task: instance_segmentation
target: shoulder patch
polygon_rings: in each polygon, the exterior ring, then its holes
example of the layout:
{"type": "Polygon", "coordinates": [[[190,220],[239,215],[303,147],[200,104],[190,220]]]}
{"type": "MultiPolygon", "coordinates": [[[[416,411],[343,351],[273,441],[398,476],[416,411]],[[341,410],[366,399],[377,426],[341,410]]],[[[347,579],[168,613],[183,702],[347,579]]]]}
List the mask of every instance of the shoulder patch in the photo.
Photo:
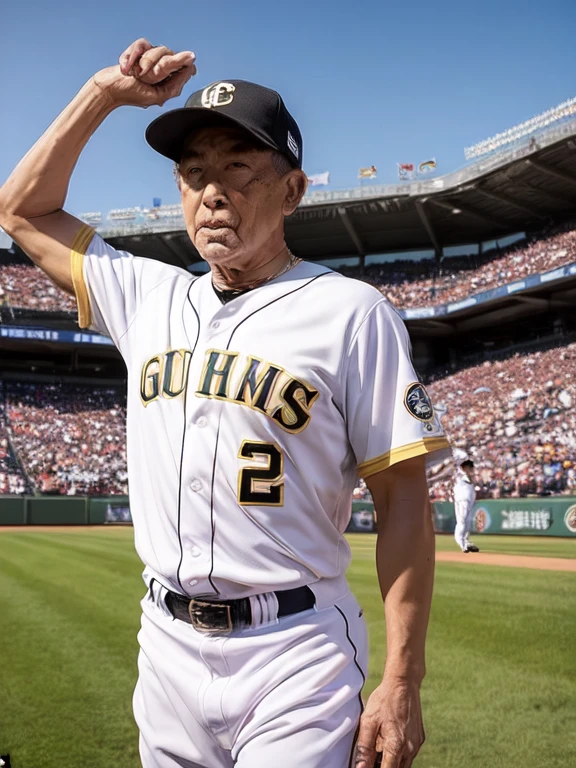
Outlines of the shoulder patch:
{"type": "Polygon", "coordinates": [[[423,422],[430,422],[434,417],[434,410],[429,396],[424,386],[418,382],[414,382],[407,387],[404,396],[404,404],[409,413],[415,418],[423,422]]]}

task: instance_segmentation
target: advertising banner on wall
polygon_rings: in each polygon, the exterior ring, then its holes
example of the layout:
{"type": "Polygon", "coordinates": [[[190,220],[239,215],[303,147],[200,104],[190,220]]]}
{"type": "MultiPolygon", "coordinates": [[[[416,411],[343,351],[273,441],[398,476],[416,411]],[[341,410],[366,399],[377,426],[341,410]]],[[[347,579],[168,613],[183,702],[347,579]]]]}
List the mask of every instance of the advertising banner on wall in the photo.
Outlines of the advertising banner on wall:
{"type": "Polygon", "coordinates": [[[348,533],[372,533],[376,532],[374,513],[374,506],[372,502],[366,501],[353,501],[352,506],[352,513],[350,521],[346,531],[348,533]]]}
{"type": "Polygon", "coordinates": [[[119,502],[110,501],[106,504],[105,519],[105,523],[132,523],[132,520],[129,503],[125,501],[119,502]]]}
{"type": "MultiPolygon", "coordinates": [[[[566,537],[576,537],[576,497],[544,497],[492,500],[480,500],[474,505],[473,532],[480,534],[544,535],[566,537]]],[[[434,507],[434,522],[436,532],[453,533],[455,525],[454,506],[452,502],[435,502],[434,507]]]]}

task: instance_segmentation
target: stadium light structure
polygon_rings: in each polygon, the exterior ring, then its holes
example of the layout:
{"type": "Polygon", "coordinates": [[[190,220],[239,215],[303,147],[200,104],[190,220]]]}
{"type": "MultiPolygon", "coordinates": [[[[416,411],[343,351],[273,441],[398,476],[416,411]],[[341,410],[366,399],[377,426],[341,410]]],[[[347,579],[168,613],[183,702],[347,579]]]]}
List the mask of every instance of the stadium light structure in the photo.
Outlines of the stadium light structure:
{"type": "Polygon", "coordinates": [[[482,141],[464,150],[466,160],[477,158],[514,143],[523,138],[530,136],[554,123],[570,117],[576,114],[576,96],[532,118],[488,139],[482,141]]]}
{"type": "Polygon", "coordinates": [[[102,223],[103,219],[103,216],[101,212],[89,212],[85,213],[79,214],[79,218],[88,224],[94,224],[94,225],[102,223]]]}

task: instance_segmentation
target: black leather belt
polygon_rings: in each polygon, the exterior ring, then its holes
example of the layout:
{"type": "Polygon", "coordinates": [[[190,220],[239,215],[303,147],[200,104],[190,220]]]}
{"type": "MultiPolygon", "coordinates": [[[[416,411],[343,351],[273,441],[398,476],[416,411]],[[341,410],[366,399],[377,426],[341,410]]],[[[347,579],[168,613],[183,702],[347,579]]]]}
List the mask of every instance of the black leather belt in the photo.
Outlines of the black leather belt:
{"type": "MultiPolygon", "coordinates": [[[[169,591],[165,598],[166,605],[173,617],[193,625],[195,629],[201,632],[230,632],[234,629],[246,628],[252,625],[252,615],[250,599],[246,598],[224,601],[200,598],[191,598],[169,591]]],[[[274,592],[278,601],[278,618],[301,612],[312,608],[315,604],[315,595],[309,587],[305,586],[296,589],[274,592]]]]}

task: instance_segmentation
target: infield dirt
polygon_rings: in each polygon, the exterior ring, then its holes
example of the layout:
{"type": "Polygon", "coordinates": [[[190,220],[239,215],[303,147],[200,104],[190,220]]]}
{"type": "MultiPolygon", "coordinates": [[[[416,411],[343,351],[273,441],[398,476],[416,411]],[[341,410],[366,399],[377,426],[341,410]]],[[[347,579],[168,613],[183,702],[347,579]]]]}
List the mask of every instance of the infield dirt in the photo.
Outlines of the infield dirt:
{"type": "Polygon", "coordinates": [[[472,553],[466,554],[459,552],[436,552],[436,562],[466,563],[496,566],[515,567],[554,571],[576,572],[576,561],[565,558],[537,557],[518,555],[510,555],[494,553],[472,553]]]}

